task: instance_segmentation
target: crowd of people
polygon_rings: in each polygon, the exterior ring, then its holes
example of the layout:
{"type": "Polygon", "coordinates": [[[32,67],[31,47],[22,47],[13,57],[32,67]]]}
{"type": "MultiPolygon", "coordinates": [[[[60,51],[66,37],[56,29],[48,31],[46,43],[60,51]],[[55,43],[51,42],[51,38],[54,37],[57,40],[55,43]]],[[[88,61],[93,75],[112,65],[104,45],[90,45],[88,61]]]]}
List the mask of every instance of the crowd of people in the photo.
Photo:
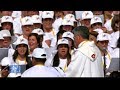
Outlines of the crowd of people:
{"type": "MultiPolygon", "coordinates": [[[[4,56],[0,61],[0,78],[13,77],[22,77],[20,78],[27,77],[119,77],[120,61],[119,52],[120,54],[120,11],[0,11],[0,49],[8,49],[7,56],[4,56]],[[116,67],[113,62],[114,58],[118,60],[115,61],[119,64],[119,69],[110,71],[111,64],[116,67]],[[24,65],[25,70],[21,73],[21,66],[24,65]]],[[[0,52],[3,53],[5,52],[0,52]]]]}

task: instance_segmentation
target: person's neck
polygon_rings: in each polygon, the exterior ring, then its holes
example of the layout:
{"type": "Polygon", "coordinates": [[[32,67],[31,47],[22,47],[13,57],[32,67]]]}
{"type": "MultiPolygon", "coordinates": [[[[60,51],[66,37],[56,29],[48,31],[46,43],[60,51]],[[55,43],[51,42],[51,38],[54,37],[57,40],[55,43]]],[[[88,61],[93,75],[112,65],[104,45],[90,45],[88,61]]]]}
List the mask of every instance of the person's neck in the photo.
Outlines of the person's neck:
{"type": "Polygon", "coordinates": [[[52,28],[45,28],[43,27],[44,32],[51,32],[52,30],[52,28]]]}
{"type": "Polygon", "coordinates": [[[30,49],[30,53],[31,55],[34,49],[30,49]]]}
{"type": "Polygon", "coordinates": [[[59,55],[59,58],[62,59],[66,59],[68,57],[66,55],[62,56],[64,55],[59,55]]]}
{"type": "Polygon", "coordinates": [[[44,66],[44,63],[42,62],[35,62],[34,66],[35,65],[39,65],[44,66]]]}
{"type": "Polygon", "coordinates": [[[27,58],[23,55],[18,55],[17,59],[18,58],[20,60],[25,60],[27,58]]]}
{"type": "Polygon", "coordinates": [[[24,34],[23,33],[23,37],[28,40],[28,36],[24,34]]]}
{"type": "Polygon", "coordinates": [[[87,39],[82,39],[80,43],[88,41],[87,39]]]}
{"type": "Polygon", "coordinates": [[[108,54],[107,50],[100,50],[103,57],[105,53],[106,56],[108,54]]]}

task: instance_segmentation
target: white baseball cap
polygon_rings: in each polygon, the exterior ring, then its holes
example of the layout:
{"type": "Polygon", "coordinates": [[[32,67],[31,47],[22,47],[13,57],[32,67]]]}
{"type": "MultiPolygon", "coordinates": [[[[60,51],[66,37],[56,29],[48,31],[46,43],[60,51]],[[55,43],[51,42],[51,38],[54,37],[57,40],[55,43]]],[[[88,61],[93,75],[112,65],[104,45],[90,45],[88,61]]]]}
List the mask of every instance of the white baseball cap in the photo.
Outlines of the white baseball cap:
{"type": "Polygon", "coordinates": [[[33,23],[42,23],[41,17],[38,15],[33,15],[32,18],[33,23]]]}
{"type": "Polygon", "coordinates": [[[42,13],[42,17],[43,19],[48,18],[52,18],[52,20],[54,16],[54,12],[52,11],[43,11],[42,13]]]}
{"type": "Polygon", "coordinates": [[[102,21],[100,17],[95,16],[95,17],[92,18],[90,22],[91,25],[95,23],[102,23],[102,21]]]}
{"type": "Polygon", "coordinates": [[[63,26],[66,25],[74,26],[74,22],[72,20],[65,18],[62,20],[61,26],[62,24],[63,26]]]}
{"type": "Polygon", "coordinates": [[[13,23],[13,18],[10,16],[2,16],[1,21],[1,23],[8,22],[13,23]]]}
{"type": "Polygon", "coordinates": [[[87,19],[92,19],[93,18],[93,14],[92,11],[84,11],[82,14],[82,20],[87,19]]]}
{"type": "Polygon", "coordinates": [[[97,41],[101,41],[108,40],[109,42],[109,35],[106,33],[100,33],[99,35],[98,33],[97,40],[97,41]]]}
{"type": "Polygon", "coordinates": [[[38,28],[39,29],[35,29],[31,32],[33,33],[37,33],[39,35],[44,35],[44,34],[43,30],[38,28]]]}
{"type": "Polygon", "coordinates": [[[75,17],[73,14],[67,14],[67,16],[66,14],[64,18],[67,19],[69,19],[73,21],[74,22],[76,22],[75,17]]]}
{"type": "Polygon", "coordinates": [[[1,39],[4,40],[2,32],[0,30],[0,41],[1,39]]]}
{"type": "Polygon", "coordinates": [[[8,30],[1,30],[2,36],[5,37],[11,37],[10,31],[8,30]]]}
{"type": "Polygon", "coordinates": [[[62,36],[62,38],[65,38],[66,37],[71,39],[74,40],[74,34],[72,32],[68,31],[66,32],[64,32],[62,36]]]}
{"type": "Polygon", "coordinates": [[[103,33],[103,30],[99,28],[97,29],[92,30],[95,31],[99,33],[103,33]]]}
{"type": "Polygon", "coordinates": [[[29,56],[33,57],[38,58],[46,58],[46,54],[45,49],[41,48],[36,48],[32,51],[34,52],[29,56]]]}
{"type": "Polygon", "coordinates": [[[21,22],[22,26],[27,25],[33,25],[32,18],[29,16],[25,16],[27,17],[23,17],[21,20],[21,22]]]}
{"type": "Polygon", "coordinates": [[[19,37],[15,43],[15,45],[24,44],[28,45],[28,40],[24,38],[20,37],[19,37]]]}
{"type": "Polygon", "coordinates": [[[67,39],[63,38],[61,39],[59,39],[57,43],[57,45],[64,44],[68,44],[69,46],[69,43],[67,39]]]}

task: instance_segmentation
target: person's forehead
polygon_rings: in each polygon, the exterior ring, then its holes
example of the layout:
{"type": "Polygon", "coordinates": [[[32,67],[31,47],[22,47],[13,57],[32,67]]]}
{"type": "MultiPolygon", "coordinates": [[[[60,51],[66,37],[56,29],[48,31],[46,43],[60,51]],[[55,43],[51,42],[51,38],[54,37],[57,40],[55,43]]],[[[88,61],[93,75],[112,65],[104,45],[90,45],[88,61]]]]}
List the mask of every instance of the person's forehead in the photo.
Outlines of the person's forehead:
{"type": "Polygon", "coordinates": [[[44,21],[48,21],[49,20],[50,21],[54,19],[51,18],[46,18],[42,20],[44,21]]]}
{"type": "Polygon", "coordinates": [[[23,25],[23,27],[30,27],[34,25],[32,25],[23,25]]]}
{"type": "Polygon", "coordinates": [[[110,41],[107,40],[102,40],[104,41],[98,41],[101,43],[105,43],[103,42],[107,43],[110,41]]]}

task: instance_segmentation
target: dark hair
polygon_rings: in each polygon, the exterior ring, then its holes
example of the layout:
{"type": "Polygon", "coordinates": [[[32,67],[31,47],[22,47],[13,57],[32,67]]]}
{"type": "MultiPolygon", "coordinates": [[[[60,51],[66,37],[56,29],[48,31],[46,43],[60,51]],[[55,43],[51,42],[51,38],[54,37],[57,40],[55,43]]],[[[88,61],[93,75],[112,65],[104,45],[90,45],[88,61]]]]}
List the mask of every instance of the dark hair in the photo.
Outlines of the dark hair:
{"type": "Polygon", "coordinates": [[[32,57],[35,58],[36,63],[37,62],[40,62],[45,63],[46,59],[47,58],[38,58],[32,57]]]}
{"type": "MultiPolygon", "coordinates": [[[[57,52],[54,57],[53,60],[53,67],[57,67],[60,63],[59,56],[58,57],[58,52],[57,52]]],[[[69,45],[68,47],[68,51],[67,54],[68,52],[67,57],[68,63],[67,66],[71,60],[71,56],[69,52],[69,45]]]]}
{"type": "Polygon", "coordinates": [[[119,22],[120,22],[120,14],[118,15],[114,15],[113,20],[112,18],[111,26],[114,32],[118,31],[117,30],[117,28],[115,24],[119,22]]]}
{"type": "Polygon", "coordinates": [[[57,34],[57,42],[59,37],[61,35],[63,35],[63,33],[67,31],[64,30],[59,30],[59,32],[57,34]]]}
{"type": "MultiPolygon", "coordinates": [[[[30,33],[28,37],[28,41],[31,36],[35,36],[38,44],[40,44],[40,39],[37,33],[30,33]]],[[[40,47],[40,45],[37,46],[40,47]]]]}
{"type": "MultiPolygon", "coordinates": [[[[26,65],[29,65],[25,67],[28,68],[32,66],[32,64],[29,57],[28,58],[29,52],[28,45],[25,44],[27,48],[27,50],[25,54],[26,60],[28,64],[26,65]]],[[[13,58],[14,62],[15,62],[18,56],[18,51],[16,49],[13,55],[13,58]]],[[[19,45],[16,46],[16,47],[17,48],[19,45]]]]}
{"type": "Polygon", "coordinates": [[[98,34],[99,33],[95,31],[91,31],[90,34],[91,35],[95,36],[97,39],[98,34]]]}
{"type": "Polygon", "coordinates": [[[12,28],[8,31],[10,31],[11,36],[14,36],[14,34],[13,30],[14,32],[13,28],[13,23],[9,22],[5,22],[3,23],[1,23],[1,29],[3,29],[2,25],[3,26],[4,23],[11,23],[10,24],[12,28]]]}
{"type": "MultiPolygon", "coordinates": [[[[64,25],[60,25],[59,28],[59,30],[64,30],[63,27],[64,25]]],[[[76,27],[72,26],[72,30],[71,31],[76,27]]],[[[69,26],[70,26],[72,25],[67,25],[69,26]]],[[[65,29],[65,31],[66,31],[66,30],[65,29]]],[[[66,26],[66,25],[65,25],[65,26],[66,26]]]]}
{"type": "Polygon", "coordinates": [[[89,39],[89,29],[85,26],[79,26],[75,28],[71,31],[75,34],[73,35],[78,35],[82,36],[82,38],[90,40],[89,39]]]}
{"type": "Polygon", "coordinates": [[[44,47],[42,45],[43,39],[43,35],[38,35],[39,40],[39,44],[38,47],[40,48],[44,47]],[[40,42],[40,40],[42,37],[42,42],[40,42]],[[41,43],[41,44],[40,45],[40,43],[41,43]]]}

